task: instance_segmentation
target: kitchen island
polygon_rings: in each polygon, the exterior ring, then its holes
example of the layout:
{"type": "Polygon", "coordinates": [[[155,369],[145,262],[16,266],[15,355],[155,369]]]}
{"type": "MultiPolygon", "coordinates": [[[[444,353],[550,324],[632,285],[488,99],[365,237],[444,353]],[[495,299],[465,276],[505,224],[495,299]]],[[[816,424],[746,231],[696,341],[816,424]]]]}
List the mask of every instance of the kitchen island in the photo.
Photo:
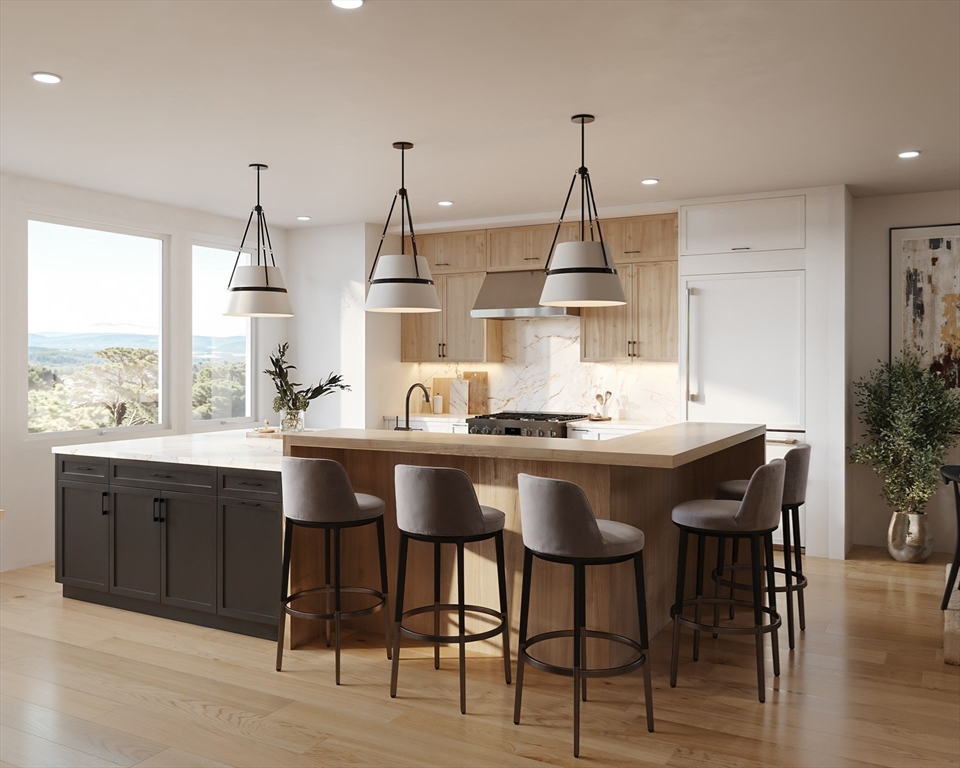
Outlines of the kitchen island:
{"type": "MultiPolygon", "coordinates": [[[[518,629],[523,552],[516,475],[524,473],[573,481],[583,488],[598,517],[629,523],[643,530],[649,629],[652,637],[668,622],[675,583],[678,537],[669,515],[674,506],[688,499],[712,498],[717,482],[748,476],[764,461],[764,425],[681,423],[605,441],[584,441],[544,438],[341,429],[284,436],[284,455],[335,459],[345,466],[356,491],[380,496],[386,503],[387,556],[392,595],[395,586],[398,539],[394,494],[394,467],[399,464],[462,468],[473,480],[481,504],[499,508],[507,515],[504,533],[508,595],[512,633],[518,629]]],[[[588,627],[637,636],[637,612],[631,563],[587,569],[588,627]]],[[[572,570],[565,566],[534,560],[529,634],[572,626],[572,570]]],[[[488,541],[467,545],[466,602],[495,606],[498,600],[494,544],[488,541]]],[[[377,585],[378,577],[374,532],[358,529],[343,536],[343,583],[377,585]]],[[[313,530],[297,531],[292,560],[291,590],[299,590],[323,584],[322,536],[313,530]]],[[[433,604],[433,569],[430,545],[411,541],[405,607],[433,604]]],[[[442,570],[443,602],[455,602],[455,551],[444,551],[442,570]]],[[[321,623],[292,619],[290,636],[293,647],[319,636],[321,623]]],[[[567,661],[568,647],[544,647],[543,659],[567,661]]],[[[382,631],[382,617],[372,616],[358,622],[370,631],[382,631]]],[[[467,632],[475,632],[487,627],[484,617],[470,617],[467,632]]],[[[608,661],[607,649],[597,647],[590,659],[600,665],[608,661]]],[[[497,640],[492,640],[478,649],[498,654],[497,640]]]]}

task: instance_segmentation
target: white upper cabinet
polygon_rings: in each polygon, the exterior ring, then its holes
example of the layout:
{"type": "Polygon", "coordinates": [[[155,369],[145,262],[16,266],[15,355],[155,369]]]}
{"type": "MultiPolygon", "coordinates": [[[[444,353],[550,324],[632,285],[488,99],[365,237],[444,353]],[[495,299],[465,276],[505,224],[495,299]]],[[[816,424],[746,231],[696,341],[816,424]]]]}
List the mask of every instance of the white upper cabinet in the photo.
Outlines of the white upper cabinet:
{"type": "Polygon", "coordinates": [[[694,255],[801,249],[805,248],[805,195],[681,206],[679,223],[680,255],[694,255]]]}

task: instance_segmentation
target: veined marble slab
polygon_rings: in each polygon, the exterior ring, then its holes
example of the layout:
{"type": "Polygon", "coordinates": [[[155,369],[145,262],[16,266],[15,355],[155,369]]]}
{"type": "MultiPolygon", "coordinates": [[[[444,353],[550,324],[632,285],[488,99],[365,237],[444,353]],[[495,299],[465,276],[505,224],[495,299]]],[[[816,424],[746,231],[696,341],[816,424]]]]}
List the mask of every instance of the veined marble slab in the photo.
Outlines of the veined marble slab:
{"type": "Polygon", "coordinates": [[[246,430],[233,430],[225,432],[188,434],[80,444],[52,447],[53,454],[69,454],[95,457],[236,468],[241,469],[280,471],[280,461],[282,454],[282,440],[248,439],[245,435],[246,430]]]}

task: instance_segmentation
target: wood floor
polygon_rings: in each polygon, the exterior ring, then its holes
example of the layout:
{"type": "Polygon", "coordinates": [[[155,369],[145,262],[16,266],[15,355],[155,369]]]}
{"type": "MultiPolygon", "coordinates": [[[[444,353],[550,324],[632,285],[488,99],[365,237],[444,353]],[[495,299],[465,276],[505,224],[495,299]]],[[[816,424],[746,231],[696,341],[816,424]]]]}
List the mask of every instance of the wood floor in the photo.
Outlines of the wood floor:
{"type": "Polygon", "coordinates": [[[960,669],[942,663],[942,615],[939,609],[944,557],[920,566],[895,564],[881,550],[859,549],[845,562],[808,559],[807,629],[791,654],[781,631],[783,675],[774,680],[767,647],[767,704],[757,702],[752,640],[743,638],[704,639],[699,663],[690,661],[691,636],[685,633],[678,688],[668,688],[669,628],[654,638],[652,649],[656,733],[646,732],[640,674],[592,682],[582,713],[581,759],[571,757],[572,681],[527,669],[522,724],[512,725],[513,687],[503,683],[501,658],[467,658],[467,716],[459,715],[456,659],[446,657],[438,673],[425,651],[404,650],[397,700],[388,698],[389,670],[379,636],[354,634],[345,639],[342,687],[333,685],[333,652],[319,645],[286,653],[284,673],[275,672],[273,643],[63,599],[51,564],[0,573],[0,766],[185,766],[424,765],[428,766],[617,765],[716,766],[960,766],[960,669]]]}

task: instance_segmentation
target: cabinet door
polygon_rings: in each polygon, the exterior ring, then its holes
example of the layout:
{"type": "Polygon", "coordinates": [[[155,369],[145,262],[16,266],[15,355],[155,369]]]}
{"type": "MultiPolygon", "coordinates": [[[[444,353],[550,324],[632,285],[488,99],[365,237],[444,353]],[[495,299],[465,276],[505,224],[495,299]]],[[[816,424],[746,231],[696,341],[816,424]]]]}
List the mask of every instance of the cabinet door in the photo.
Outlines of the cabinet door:
{"type": "MultiPolygon", "coordinates": [[[[425,313],[405,313],[401,315],[401,362],[438,362],[441,358],[441,328],[443,312],[427,312],[425,313]]],[[[442,299],[442,292],[441,277],[436,277],[435,282],[442,299]]]]}
{"type": "Polygon", "coordinates": [[[631,342],[635,340],[633,318],[636,295],[634,285],[634,267],[625,265],[618,270],[628,304],[619,306],[581,309],[580,321],[581,331],[581,361],[600,361],[625,360],[632,356],[633,350],[631,342]]]}
{"type": "MultiPolygon", "coordinates": [[[[477,230],[473,231],[417,235],[417,253],[427,259],[432,273],[437,274],[445,272],[486,270],[486,230],[477,230]]],[[[412,253],[412,245],[407,237],[406,252],[412,253]]]]}
{"type": "Polygon", "coordinates": [[[676,361],[678,354],[678,278],[677,261],[652,264],[638,264],[633,267],[635,278],[635,311],[636,324],[634,356],[640,359],[659,361],[676,361]]]}
{"type": "Polygon", "coordinates": [[[108,591],[109,575],[109,556],[110,520],[109,487],[105,484],[97,484],[82,482],[60,481],[57,485],[56,516],[56,581],[68,585],[104,592],[108,591]]]}
{"type": "Polygon", "coordinates": [[[160,492],[156,490],[131,488],[111,488],[112,511],[110,530],[110,577],[109,592],[155,602],[160,600],[160,527],[159,506],[160,492]]]}
{"type": "Polygon", "coordinates": [[[638,217],[619,220],[619,228],[613,230],[619,237],[619,246],[615,252],[615,259],[622,262],[654,262],[674,260],[678,259],[678,218],[676,214],[638,217]]]}
{"type": "Polygon", "coordinates": [[[215,498],[175,492],[163,492],[160,505],[161,550],[159,555],[161,582],[160,601],[165,604],[213,613],[216,609],[217,591],[217,503],[215,498]]]}
{"type": "Polygon", "coordinates": [[[218,555],[217,614],[272,624],[278,620],[281,580],[283,519],[281,504],[224,498],[220,498],[218,514],[218,555]]]}
{"type": "Polygon", "coordinates": [[[443,327],[442,352],[445,360],[453,362],[477,361],[482,362],[486,360],[486,327],[488,322],[496,322],[471,318],[470,313],[484,279],[484,273],[447,274],[442,277],[443,287],[442,310],[443,327]]]}
{"type": "MultiPolygon", "coordinates": [[[[557,229],[555,224],[536,226],[487,230],[488,270],[493,271],[515,269],[542,269],[545,265],[552,242],[557,229]]],[[[561,225],[557,243],[579,239],[579,222],[569,222],[561,225]]]]}
{"type": "Polygon", "coordinates": [[[747,251],[766,251],[788,249],[801,249],[805,247],[805,197],[803,195],[714,203],[680,207],[680,245],[682,254],[716,254],[747,251]]]}

